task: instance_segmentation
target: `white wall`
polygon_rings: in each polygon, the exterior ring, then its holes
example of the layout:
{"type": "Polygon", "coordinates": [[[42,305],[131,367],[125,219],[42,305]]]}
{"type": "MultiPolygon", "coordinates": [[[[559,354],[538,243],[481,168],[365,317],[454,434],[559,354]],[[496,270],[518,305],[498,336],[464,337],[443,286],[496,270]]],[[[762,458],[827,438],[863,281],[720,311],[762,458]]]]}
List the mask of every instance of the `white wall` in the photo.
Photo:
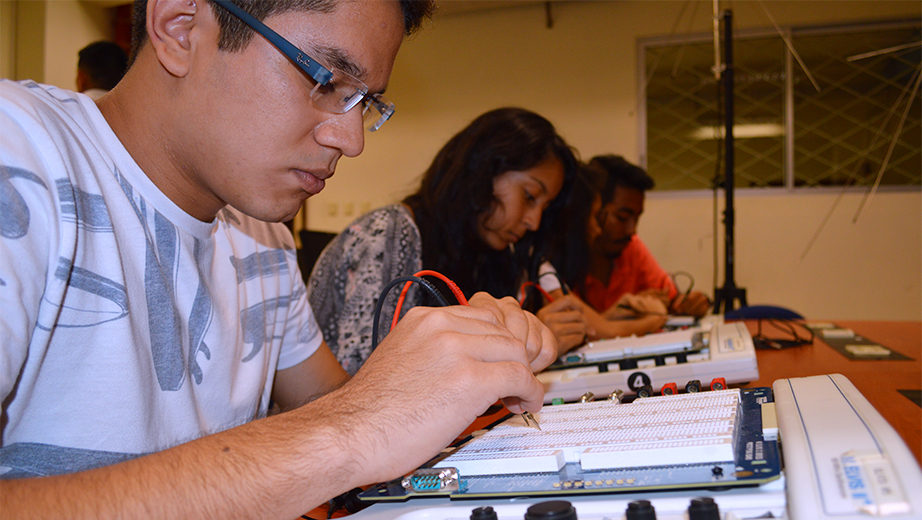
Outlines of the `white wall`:
{"type": "MultiPolygon", "coordinates": [[[[746,289],[749,304],[773,304],[787,306],[812,319],[921,320],[922,293],[922,210],[920,192],[878,192],[864,207],[857,220],[852,222],[865,194],[831,189],[801,191],[748,189],[735,191],[735,283],[746,289]],[[833,208],[828,223],[822,224],[833,208]]],[[[714,196],[706,193],[678,196],[674,193],[653,193],[649,197],[638,231],[665,269],[688,271],[695,277],[695,287],[712,294],[714,261],[714,196]]],[[[722,224],[718,229],[718,285],[723,285],[724,247],[722,224]]],[[[718,218],[722,218],[725,200],[721,192],[718,196],[718,218]]]]}
{"type": "Polygon", "coordinates": [[[79,49],[95,40],[112,39],[111,12],[108,8],[116,5],[111,1],[61,0],[0,0],[0,27],[4,33],[0,37],[0,77],[17,80],[30,79],[68,89],[76,89],[76,71],[79,49]]]}
{"type": "Polygon", "coordinates": [[[68,89],[75,89],[78,52],[82,47],[94,41],[112,39],[111,14],[105,7],[96,3],[74,0],[52,0],[47,3],[46,19],[48,27],[66,28],[66,30],[48,30],[45,35],[45,75],[44,82],[68,89]]]}
{"type": "Polygon", "coordinates": [[[7,78],[13,78],[15,69],[15,57],[14,53],[15,45],[16,11],[16,4],[12,2],[0,0],[0,77],[7,78]]]}

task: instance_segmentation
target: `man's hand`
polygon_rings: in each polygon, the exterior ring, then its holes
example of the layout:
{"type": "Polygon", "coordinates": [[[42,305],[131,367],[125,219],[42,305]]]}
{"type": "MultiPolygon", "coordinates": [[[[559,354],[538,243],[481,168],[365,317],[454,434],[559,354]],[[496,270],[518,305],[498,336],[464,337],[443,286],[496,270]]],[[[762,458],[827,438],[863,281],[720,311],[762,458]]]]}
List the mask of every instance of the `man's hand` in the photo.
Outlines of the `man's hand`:
{"type": "Polygon", "coordinates": [[[639,336],[659,331],[661,329],[665,326],[668,318],[666,315],[652,314],[641,316],[635,320],[633,320],[634,331],[633,333],[639,336]]]}
{"type": "Polygon", "coordinates": [[[670,300],[669,295],[669,291],[665,289],[648,288],[637,293],[636,292],[636,296],[647,298],[655,298],[662,302],[665,307],[668,307],[670,300]]]}
{"type": "Polygon", "coordinates": [[[481,308],[490,310],[497,318],[502,326],[509,330],[515,338],[524,341],[532,373],[538,373],[549,365],[556,359],[557,345],[556,335],[534,315],[523,310],[514,298],[508,297],[498,300],[486,293],[478,292],[468,301],[471,307],[481,308]]]}
{"type": "Polygon", "coordinates": [[[624,294],[618,301],[618,302],[606,311],[605,316],[610,319],[615,319],[627,317],[637,317],[649,315],[654,315],[665,316],[667,313],[667,308],[665,303],[658,292],[649,290],[639,294],[624,294]]]}
{"type": "Polygon", "coordinates": [[[477,294],[470,300],[471,306],[412,308],[378,347],[349,383],[321,399],[331,410],[330,416],[344,436],[343,441],[355,450],[356,463],[361,466],[363,482],[350,482],[351,487],[395,478],[418,467],[445,447],[479,415],[501,398],[512,413],[537,412],[543,405],[544,387],[533,375],[556,359],[557,344],[553,334],[533,315],[523,311],[511,297],[497,300],[485,294],[477,294]]]}
{"type": "Polygon", "coordinates": [[[673,314],[693,316],[699,318],[705,315],[711,306],[711,303],[707,296],[700,292],[695,291],[688,294],[689,295],[680,294],[670,303],[670,310],[673,314]]]}
{"type": "Polygon", "coordinates": [[[566,295],[556,299],[538,311],[537,318],[552,331],[558,343],[558,356],[563,355],[570,350],[582,344],[590,332],[588,322],[583,309],[583,305],[578,299],[571,295],[566,295]]]}
{"type": "Polygon", "coordinates": [[[654,291],[645,291],[640,294],[624,294],[617,303],[606,310],[603,316],[608,323],[594,327],[602,333],[601,338],[620,337],[635,335],[643,335],[660,330],[665,324],[668,318],[666,310],[666,304],[662,301],[658,292],[654,291]]]}

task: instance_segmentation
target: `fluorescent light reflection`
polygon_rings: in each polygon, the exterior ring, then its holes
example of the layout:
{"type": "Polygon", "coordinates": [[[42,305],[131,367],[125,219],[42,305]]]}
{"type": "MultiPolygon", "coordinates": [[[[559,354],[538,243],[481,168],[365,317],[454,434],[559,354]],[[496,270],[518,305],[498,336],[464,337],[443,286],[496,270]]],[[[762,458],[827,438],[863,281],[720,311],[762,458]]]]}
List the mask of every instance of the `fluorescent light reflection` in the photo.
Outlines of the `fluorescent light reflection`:
{"type": "MultiPolygon", "coordinates": [[[[762,123],[760,124],[742,124],[734,125],[733,130],[734,138],[746,138],[775,137],[784,135],[784,130],[782,125],[775,123],[762,123]]],[[[725,137],[725,126],[716,127],[710,126],[708,127],[700,127],[690,133],[689,137],[694,140],[700,140],[721,139],[725,137]]]]}

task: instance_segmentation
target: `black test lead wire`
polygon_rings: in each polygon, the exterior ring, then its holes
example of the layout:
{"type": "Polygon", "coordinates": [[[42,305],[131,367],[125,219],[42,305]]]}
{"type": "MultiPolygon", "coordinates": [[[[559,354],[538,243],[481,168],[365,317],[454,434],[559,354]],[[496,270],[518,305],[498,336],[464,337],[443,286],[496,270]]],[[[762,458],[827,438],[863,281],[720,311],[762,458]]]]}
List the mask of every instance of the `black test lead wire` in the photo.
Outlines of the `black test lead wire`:
{"type": "Polygon", "coordinates": [[[432,283],[418,276],[401,276],[390,281],[383,289],[375,306],[373,319],[372,342],[372,349],[376,348],[378,343],[378,331],[381,311],[386,297],[389,291],[396,285],[403,282],[415,282],[420,284],[440,306],[448,306],[449,304],[445,298],[432,283]]]}

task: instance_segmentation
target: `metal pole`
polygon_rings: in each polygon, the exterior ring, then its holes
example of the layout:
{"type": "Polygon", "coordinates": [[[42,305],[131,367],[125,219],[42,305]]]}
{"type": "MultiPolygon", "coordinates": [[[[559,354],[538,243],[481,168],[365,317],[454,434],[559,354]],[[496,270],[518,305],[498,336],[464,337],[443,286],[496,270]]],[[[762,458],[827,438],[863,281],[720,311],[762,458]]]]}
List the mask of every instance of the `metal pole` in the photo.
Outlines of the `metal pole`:
{"type": "Polygon", "coordinates": [[[734,301],[739,300],[741,306],[747,305],[745,289],[735,287],[735,235],[734,182],[734,139],[733,135],[734,117],[734,88],[732,42],[732,13],[729,9],[724,14],[724,38],[725,60],[722,77],[724,83],[725,137],[725,180],[724,184],[726,205],[724,210],[725,238],[725,280],[723,288],[715,289],[715,303],[714,312],[719,313],[722,305],[725,314],[735,309],[734,301]]]}
{"type": "MultiPolygon", "coordinates": [[[[735,287],[734,252],[734,241],[735,235],[734,228],[735,220],[734,197],[734,185],[735,165],[733,129],[734,121],[734,76],[732,26],[732,14],[730,10],[724,10],[724,25],[725,39],[724,43],[725,55],[725,68],[723,72],[723,76],[725,91],[724,95],[725,107],[725,197],[726,201],[725,218],[725,287],[731,288],[735,287]]],[[[726,293],[727,310],[733,310],[733,298],[726,293]]]]}

